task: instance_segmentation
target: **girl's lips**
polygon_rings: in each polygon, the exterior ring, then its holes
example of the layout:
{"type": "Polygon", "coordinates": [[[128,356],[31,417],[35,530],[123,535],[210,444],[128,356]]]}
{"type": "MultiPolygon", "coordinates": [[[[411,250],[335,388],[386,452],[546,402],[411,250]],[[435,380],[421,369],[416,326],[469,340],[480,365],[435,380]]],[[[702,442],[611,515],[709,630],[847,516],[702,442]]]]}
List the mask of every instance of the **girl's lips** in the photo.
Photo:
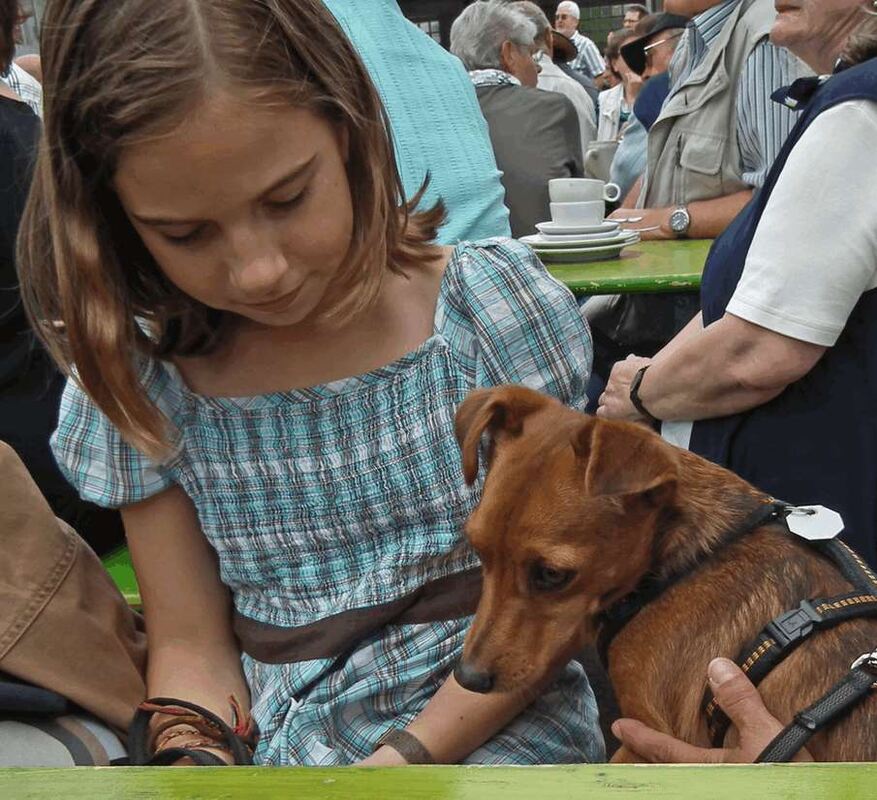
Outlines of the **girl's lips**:
{"type": "Polygon", "coordinates": [[[262,303],[249,303],[245,304],[248,308],[259,311],[268,312],[280,311],[285,310],[294,300],[300,291],[301,285],[290,292],[276,299],[262,303]]]}

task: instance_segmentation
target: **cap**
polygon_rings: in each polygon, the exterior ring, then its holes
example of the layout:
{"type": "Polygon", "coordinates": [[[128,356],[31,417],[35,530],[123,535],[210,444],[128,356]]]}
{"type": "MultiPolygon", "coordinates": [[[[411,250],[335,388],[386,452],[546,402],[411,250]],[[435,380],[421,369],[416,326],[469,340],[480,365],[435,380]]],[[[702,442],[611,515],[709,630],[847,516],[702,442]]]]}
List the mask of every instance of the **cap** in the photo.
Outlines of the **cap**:
{"type": "Polygon", "coordinates": [[[665,30],[685,28],[690,19],[684,16],[668,13],[661,13],[645,17],[638,22],[633,30],[636,38],[629,40],[620,49],[621,54],[630,69],[641,75],[646,69],[646,55],[644,50],[650,37],[665,30]]]}

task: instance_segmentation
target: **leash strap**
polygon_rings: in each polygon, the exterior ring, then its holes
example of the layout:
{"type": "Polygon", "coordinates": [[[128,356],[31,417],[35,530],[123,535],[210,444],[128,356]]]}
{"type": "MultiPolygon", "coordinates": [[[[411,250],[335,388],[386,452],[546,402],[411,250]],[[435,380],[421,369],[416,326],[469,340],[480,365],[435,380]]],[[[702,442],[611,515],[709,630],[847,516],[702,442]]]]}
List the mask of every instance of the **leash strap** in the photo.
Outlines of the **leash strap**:
{"type": "Polygon", "coordinates": [[[877,688],[877,649],[871,653],[864,655],[854,662],[849,672],[824,695],[812,705],[796,714],[794,720],[776,736],[758,757],[755,763],[768,762],[790,762],[799,751],[818,731],[847,714],[873,690],[877,688]]]}
{"type": "MultiPolygon", "coordinates": [[[[810,544],[823,555],[830,559],[846,579],[855,587],[855,591],[846,594],[802,601],[799,606],[774,618],[742,652],[737,661],[748,678],[757,685],[796,648],[815,632],[832,628],[850,619],[877,616],[877,577],[855,552],[842,542],[834,539],[810,544]]],[[[705,692],[703,707],[711,740],[714,747],[721,747],[730,722],[707,688],[705,692]]]]}

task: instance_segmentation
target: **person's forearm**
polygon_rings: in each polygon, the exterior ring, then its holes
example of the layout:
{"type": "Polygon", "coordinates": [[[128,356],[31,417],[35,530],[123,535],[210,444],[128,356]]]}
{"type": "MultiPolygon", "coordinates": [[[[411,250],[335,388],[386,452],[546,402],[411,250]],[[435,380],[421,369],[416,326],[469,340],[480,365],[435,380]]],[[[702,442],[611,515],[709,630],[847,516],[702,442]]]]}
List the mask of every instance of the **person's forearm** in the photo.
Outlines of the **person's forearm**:
{"type": "Polygon", "coordinates": [[[750,188],[733,194],[708,200],[690,202],[687,207],[690,217],[690,226],[687,236],[694,239],[709,239],[719,237],[751,199],[753,192],[750,188]]]}
{"type": "Polygon", "coordinates": [[[697,334],[694,327],[682,342],[667,347],[656,356],[640,387],[639,395],[645,407],[657,418],[667,421],[702,419],[742,412],[767,402],[777,396],[789,382],[781,374],[774,382],[747,380],[748,365],[752,363],[753,349],[746,343],[741,344],[721,320],[697,334]]]}
{"type": "Polygon", "coordinates": [[[534,698],[531,694],[496,692],[480,694],[462,688],[451,674],[419,715],[407,726],[407,730],[419,739],[437,763],[456,763],[465,758],[503,728],[527,707],[534,698]]]}

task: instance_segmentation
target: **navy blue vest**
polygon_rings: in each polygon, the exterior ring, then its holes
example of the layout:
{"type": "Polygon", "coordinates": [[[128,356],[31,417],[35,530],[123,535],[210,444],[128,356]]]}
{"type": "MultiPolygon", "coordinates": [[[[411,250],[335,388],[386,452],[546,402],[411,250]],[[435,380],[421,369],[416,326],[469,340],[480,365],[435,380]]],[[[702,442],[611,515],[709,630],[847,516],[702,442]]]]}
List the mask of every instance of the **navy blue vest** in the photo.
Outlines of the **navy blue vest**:
{"type": "MultiPolygon", "coordinates": [[[[837,342],[807,375],[789,386],[775,400],[741,414],[695,423],[690,450],[729,468],[759,488],[784,501],[799,504],[822,504],[841,512],[846,526],[843,538],[877,568],[877,289],[862,294],[837,342]]],[[[705,326],[721,319],[740,279],[749,248],[767,202],[792,148],[818,114],[840,103],[862,99],[877,100],[877,58],[837,74],[815,91],[773,166],[762,189],[713,246],[705,267],[701,296],[705,326]]],[[[876,175],[877,145],[875,141],[867,152],[854,154],[876,175]]]]}

